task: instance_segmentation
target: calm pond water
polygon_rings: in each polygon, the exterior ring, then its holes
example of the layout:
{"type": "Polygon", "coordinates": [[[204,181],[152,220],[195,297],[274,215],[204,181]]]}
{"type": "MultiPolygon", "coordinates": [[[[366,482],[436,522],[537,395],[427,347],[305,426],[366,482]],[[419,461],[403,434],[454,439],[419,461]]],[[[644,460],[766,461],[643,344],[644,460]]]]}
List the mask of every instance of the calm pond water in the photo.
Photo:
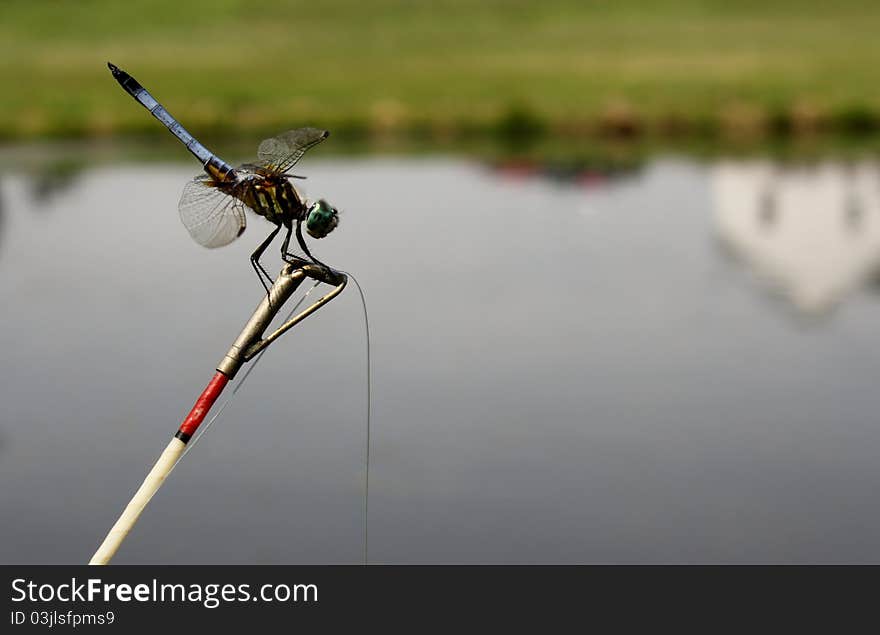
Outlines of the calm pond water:
{"type": "MultiPolygon", "coordinates": [[[[880,482],[878,280],[880,257],[880,172],[874,164],[822,163],[790,168],[758,161],[703,164],[668,157],[629,174],[554,176],[530,169],[501,170],[451,157],[308,159],[306,194],[326,197],[344,211],[338,231],[313,246],[319,258],[356,274],[366,292],[373,335],[374,405],[370,513],[370,560],[391,563],[795,562],[880,562],[880,522],[875,493],[880,482]]],[[[254,216],[242,240],[213,252],[193,244],[176,215],[180,187],[195,173],[190,164],[93,166],[62,180],[9,171],[0,176],[0,293],[3,297],[0,392],[0,563],[85,563],[210,376],[263,292],[246,258],[270,227],[254,216]]],[[[274,345],[212,430],[179,465],[115,558],[117,563],[348,563],[362,559],[365,345],[361,306],[354,288],[274,345]]]]}

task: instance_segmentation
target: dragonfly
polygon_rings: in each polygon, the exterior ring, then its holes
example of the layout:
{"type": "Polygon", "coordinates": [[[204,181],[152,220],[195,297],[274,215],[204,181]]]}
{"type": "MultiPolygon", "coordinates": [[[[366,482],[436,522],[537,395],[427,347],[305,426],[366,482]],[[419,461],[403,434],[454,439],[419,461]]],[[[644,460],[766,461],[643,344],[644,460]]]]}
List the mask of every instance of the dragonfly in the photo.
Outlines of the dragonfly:
{"type": "Polygon", "coordinates": [[[304,260],[289,251],[291,238],[294,234],[298,244],[309,260],[319,266],[327,267],[311,254],[302,232],[303,223],[308,234],[317,239],[326,237],[339,223],[338,210],[322,198],[310,204],[290,181],[302,177],[288,173],[307,151],[328,137],[328,131],[312,127],[306,127],[288,131],[263,141],[258,148],[257,161],[234,167],[209,150],[197,140],[133,77],[108,61],[108,68],[120,86],[169,129],[203,165],[204,173],[198,175],[184,187],[178,207],[181,220],[197,244],[210,248],[225,246],[240,236],[246,228],[246,209],[262,217],[276,226],[249,258],[268,295],[271,279],[259,259],[283,228],[287,230],[280,250],[284,262],[293,263],[304,260]]]}

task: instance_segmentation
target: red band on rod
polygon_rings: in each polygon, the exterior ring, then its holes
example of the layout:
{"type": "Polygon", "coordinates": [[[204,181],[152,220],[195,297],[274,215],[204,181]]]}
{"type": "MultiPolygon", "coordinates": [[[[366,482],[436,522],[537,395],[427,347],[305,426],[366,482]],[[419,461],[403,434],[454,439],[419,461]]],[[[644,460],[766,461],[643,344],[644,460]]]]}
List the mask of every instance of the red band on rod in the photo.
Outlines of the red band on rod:
{"type": "Polygon", "coordinates": [[[179,429],[178,434],[183,434],[188,438],[193,435],[208,413],[219,395],[225,387],[229,380],[226,375],[218,371],[213,377],[205,389],[196,401],[191,411],[183,421],[179,429]]]}

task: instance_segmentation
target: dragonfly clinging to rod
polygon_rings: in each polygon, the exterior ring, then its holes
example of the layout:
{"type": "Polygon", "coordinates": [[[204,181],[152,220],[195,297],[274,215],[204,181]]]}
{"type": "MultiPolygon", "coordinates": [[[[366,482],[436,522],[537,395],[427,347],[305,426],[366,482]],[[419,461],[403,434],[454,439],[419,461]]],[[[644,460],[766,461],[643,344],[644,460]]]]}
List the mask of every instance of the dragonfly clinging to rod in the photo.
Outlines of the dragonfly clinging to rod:
{"type": "Polygon", "coordinates": [[[108,66],[118,83],[176,136],[203,165],[205,173],[197,176],[185,186],[179,204],[179,211],[182,222],[197,243],[210,248],[220,247],[230,243],[244,232],[246,225],[245,207],[275,224],[275,228],[253,253],[250,260],[268,295],[269,290],[263,277],[272,280],[260,263],[260,257],[284,226],[286,232],[281,249],[282,258],[289,263],[302,259],[288,251],[291,235],[295,233],[298,244],[307,257],[319,265],[324,265],[312,256],[302,234],[303,222],[308,234],[315,238],[324,238],[338,225],[338,211],[323,199],[309,205],[289,180],[295,178],[304,178],[287,173],[309,149],[327,138],[329,131],[310,127],[295,129],[263,141],[258,148],[258,161],[235,167],[224,161],[199,142],[144,88],[129,74],[108,62],[108,66]]]}

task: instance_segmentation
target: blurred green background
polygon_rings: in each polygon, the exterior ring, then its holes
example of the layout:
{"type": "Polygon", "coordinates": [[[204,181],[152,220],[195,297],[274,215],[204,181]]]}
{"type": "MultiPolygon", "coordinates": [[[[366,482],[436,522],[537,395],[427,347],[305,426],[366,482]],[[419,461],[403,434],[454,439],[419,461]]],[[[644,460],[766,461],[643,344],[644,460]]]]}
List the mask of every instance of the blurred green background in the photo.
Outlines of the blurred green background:
{"type": "Polygon", "coordinates": [[[79,2],[4,0],[0,9],[0,139],[109,136],[117,133],[157,135],[168,134],[123,94],[104,65],[109,59],[135,76],[193,132],[251,137],[305,124],[324,125],[343,137],[449,139],[483,137],[589,137],[741,140],[828,134],[865,138],[880,128],[879,46],[880,6],[876,1],[755,0],[546,1],[448,0],[413,2],[389,0],[260,3],[229,0],[174,2],[83,0],[79,2]]]}

